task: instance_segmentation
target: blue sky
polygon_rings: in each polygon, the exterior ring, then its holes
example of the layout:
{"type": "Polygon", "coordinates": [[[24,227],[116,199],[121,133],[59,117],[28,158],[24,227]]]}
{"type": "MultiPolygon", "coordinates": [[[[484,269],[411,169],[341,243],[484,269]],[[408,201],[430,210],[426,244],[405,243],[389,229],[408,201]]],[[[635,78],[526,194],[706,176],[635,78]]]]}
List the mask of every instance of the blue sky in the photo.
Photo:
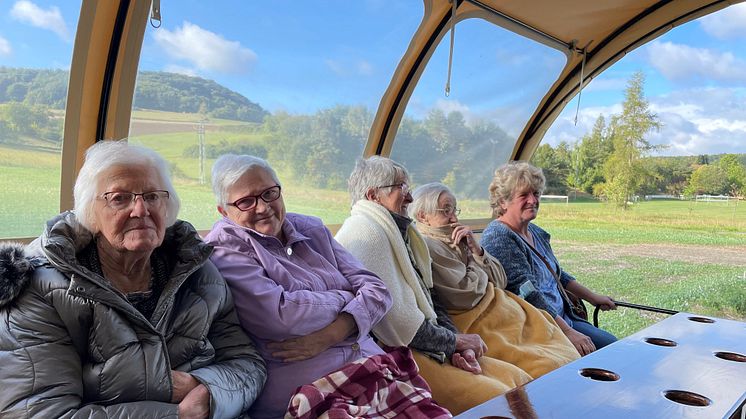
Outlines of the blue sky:
{"type": "MultiPolygon", "coordinates": [[[[421,1],[302,1],[280,0],[261,3],[240,1],[162,0],[163,25],[160,29],[148,28],[142,50],[140,69],[177,72],[212,79],[240,93],[273,112],[309,113],[338,104],[364,105],[374,112],[395,68],[419,22],[423,7],[421,1]]],[[[740,4],[683,26],[634,51],[589,84],[583,92],[577,126],[574,122],[576,103],[573,99],[543,140],[555,146],[561,141],[574,142],[588,131],[599,114],[607,116],[619,112],[625,85],[631,74],[640,69],[646,76],[645,92],[652,110],[659,116],[664,128],[650,137],[654,143],[669,145],[663,154],[680,155],[732,152],[746,153],[746,5],[740,4]]],[[[439,46],[412,97],[406,114],[421,118],[432,108],[461,111],[468,121],[489,117],[515,136],[564,63],[564,55],[496,28],[482,21],[471,20],[457,26],[451,96],[444,95],[448,53],[448,35],[439,46]]],[[[12,67],[69,68],[80,1],[0,0],[0,65],[12,67]]]]}

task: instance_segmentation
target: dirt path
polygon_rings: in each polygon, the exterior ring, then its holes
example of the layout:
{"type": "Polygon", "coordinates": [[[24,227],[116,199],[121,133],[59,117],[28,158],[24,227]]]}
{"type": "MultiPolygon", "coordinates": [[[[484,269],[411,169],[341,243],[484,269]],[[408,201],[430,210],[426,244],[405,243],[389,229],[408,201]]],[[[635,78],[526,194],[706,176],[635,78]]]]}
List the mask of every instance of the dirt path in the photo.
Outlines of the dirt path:
{"type": "Polygon", "coordinates": [[[553,242],[553,246],[559,255],[566,252],[582,252],[598,259],[612,259],[619,256],[636,256],[695,263],[712,263],[737,266],[746,266],[746,246],[707,246],[660,244],[610,245],[595,245],[579,244],[557,240],[553,242]]]}

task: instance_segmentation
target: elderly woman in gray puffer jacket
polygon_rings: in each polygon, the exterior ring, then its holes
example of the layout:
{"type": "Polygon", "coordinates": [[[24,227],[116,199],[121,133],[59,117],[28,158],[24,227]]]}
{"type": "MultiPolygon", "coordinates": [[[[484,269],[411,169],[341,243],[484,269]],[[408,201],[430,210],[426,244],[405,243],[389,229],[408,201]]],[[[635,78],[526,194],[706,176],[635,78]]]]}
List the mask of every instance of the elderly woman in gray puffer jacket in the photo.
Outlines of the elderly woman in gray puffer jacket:
{"type": "Polygon", "coordinates": [[[243,415],[258,395],[266,378],[265,364],[238,323],[230,291],[209,258],[213,248],[203,243],[190,223],[175,220],[180,204],[170,180],[165,161],[153,151],[121,142],[103,141],[89,149],[75,186],[75,210],[50,219],[43,234],[28,247],[4,246],[0,251],[0,332],[0,417],[89,418],[122,417],[145,418],[228,418],[243,415]]]}

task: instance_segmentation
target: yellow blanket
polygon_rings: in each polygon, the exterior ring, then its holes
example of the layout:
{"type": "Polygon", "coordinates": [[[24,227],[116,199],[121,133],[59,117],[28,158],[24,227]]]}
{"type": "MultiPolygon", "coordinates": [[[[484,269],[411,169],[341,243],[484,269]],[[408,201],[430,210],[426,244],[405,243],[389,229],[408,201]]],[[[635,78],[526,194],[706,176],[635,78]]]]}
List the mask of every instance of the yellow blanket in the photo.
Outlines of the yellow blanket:
{"type": "Polygon", "coordinates": [[[450,312],[452,319],[461,333],[470,333],[479,334],[488,346],[487,356],[505,361],[522,369],[534,379],[580,357],[576,349],[547,312],[538,309],[512,293],[496,289],[490,283],[484,296],[474,309],[463,312],[450,312]]]}
{"type": "Polygon", "coordinates": [[[484,373],[478,375],[462,370],[447,363],[442,364],[417,351],[412,351],[419,368],[421,376],[425,379],[431,388],[433,400],[450,411],[455,416],[477,405],[487,401],[515,387],[530,381],[531,377],[519,368],[503,361],[484,356],[478,360],[484,373]]]}
{"type": "Polygon", "coordinates": [[[433,399],[456,415],[557,368],[580,357],[576,350],[548,313],[538,309],[511,293],[495,288],[490,282],[481,301],[472,310],[450,313],[455,324],[462,333],[478,333],[488,346],[488,352],[478,360],[483,370],[483,375],[476,375],[454,367],[449,363],[441,364],[418,352],[413,352],[422,376],[426,379],[432,390],[433,399]]]}

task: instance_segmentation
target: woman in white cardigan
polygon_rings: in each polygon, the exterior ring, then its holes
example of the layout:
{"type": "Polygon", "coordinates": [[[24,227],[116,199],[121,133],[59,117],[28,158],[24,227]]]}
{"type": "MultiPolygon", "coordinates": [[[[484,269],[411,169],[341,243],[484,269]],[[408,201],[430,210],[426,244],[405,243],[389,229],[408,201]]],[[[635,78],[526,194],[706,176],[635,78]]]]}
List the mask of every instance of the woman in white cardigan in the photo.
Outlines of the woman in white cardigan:
{"type": "Polygon", "coordinates": [[[381,344],[388,346],[408,346],[412,349],[422,374],[431,386],[436,401],[456,414],[528,381],[532,378],[522,370],[506,362],[483,355],[488,349],[479,335],[459,333],[433,288],[431,261],[428,248],[423,238],[411,224],[412,220],[407,215],[407,207],[412,201],[408,186],[409,177],[405,168],[391,159],[375,156],[357,162],[348,182],[352,200],[351,216],[346,220],[335,238],[364,264],[367,269],[377,274],[385,283],[393,299],[392,309],[372,331],[381,344]]]}

